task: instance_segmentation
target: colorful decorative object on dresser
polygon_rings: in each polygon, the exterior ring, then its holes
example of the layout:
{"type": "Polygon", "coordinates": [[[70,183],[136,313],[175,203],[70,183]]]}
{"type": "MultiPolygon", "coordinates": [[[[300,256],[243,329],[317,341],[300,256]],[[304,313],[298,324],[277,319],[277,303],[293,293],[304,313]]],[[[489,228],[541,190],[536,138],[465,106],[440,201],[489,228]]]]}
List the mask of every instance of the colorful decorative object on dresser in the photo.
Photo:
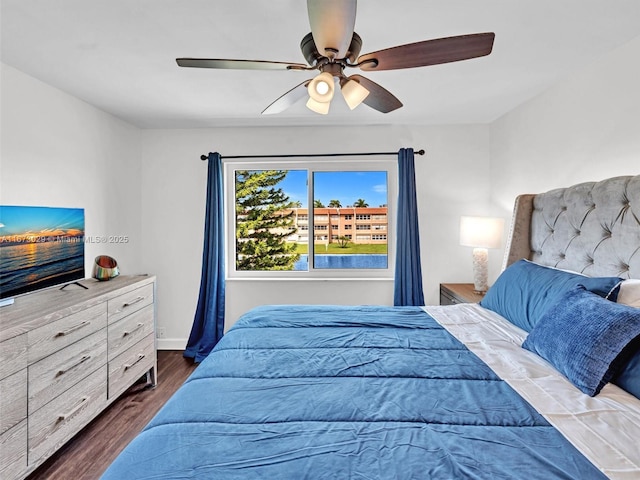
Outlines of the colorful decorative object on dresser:
{"type": "Polygon", "coordinates": [[[117,262],[113,257],[108,256],[104,255],[101,255],[96,257],[94,261],[93,272],[92,277],[100,281],[106,281],[119,275],[119,270],[117,262]]]}

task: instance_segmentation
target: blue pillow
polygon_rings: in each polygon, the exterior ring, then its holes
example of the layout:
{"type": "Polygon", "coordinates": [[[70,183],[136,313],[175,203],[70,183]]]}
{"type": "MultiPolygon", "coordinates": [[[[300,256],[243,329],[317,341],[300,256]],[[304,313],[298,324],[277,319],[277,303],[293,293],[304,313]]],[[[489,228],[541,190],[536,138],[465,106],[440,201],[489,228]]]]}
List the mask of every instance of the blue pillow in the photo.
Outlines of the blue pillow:
{"type": "Polygon", "coordinates": [[[577,285],[583,285],[586,289],[610,300],[615,302],[622,279],[617,277],[591,277],[539,265],[527,260],[519,260],[504,270],[479,304],[501,315],[515,325],[529,332],[537,323],[551,305],[555,304],[562,295],[577,285]]]}
{"type": "Polygon", "coordinates": [[[640,336],[640,309],[614,303],[586,290],[583,286],[578,286],[563,294],[559,302],[549,308],[525,340],[522,346],[547,360],[561,373],[583,392],[594,397],[625,364],[633,352],[628,348],[636,338],[640,336]]]}
{"type": "Polygon", "coordinates": [[[640,337],[633,342],[634,345],[629,347],[633,352],[629,361],[625,364],[617,375],[610,381],[640,399],[640,337]]]}

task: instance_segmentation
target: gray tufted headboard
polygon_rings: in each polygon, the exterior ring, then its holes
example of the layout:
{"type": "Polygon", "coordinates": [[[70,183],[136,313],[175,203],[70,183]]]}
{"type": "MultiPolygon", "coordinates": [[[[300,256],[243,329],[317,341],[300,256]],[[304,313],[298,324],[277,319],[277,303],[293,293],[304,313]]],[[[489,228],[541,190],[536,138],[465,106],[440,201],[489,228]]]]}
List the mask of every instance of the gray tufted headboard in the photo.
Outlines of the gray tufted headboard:
{"type": "Polygon", "coordinates": [[[591,276],[618,276],[624,278],[640,278],[640,175],[617,177],[597,182],[589,182],[534,195],[530,194],[518,196],[515,203],[510,234],[505,253],[504,268],[523,257],[541,264],[578,272],[591,276]]]}

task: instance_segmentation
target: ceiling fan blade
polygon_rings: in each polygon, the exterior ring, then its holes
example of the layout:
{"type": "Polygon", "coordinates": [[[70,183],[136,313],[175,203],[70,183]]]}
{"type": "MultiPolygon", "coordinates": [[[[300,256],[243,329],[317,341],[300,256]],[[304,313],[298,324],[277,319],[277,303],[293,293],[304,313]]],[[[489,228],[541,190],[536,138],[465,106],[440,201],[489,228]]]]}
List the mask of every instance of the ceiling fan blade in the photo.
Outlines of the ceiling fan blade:
{"type": "Polygon", "coordinates": [[[391,70],[441,64],[469,59],[487,55],[491,53],[495,36],[495,33],[481,33],[436,39],[398,46],[363,55],[358,58],[358,63],[366,62],[359,67],[363,70],[370,71],[391,70]]]}
{"type": "Polygon", "coordinates": [[[347,54],[354,30],[356,13],[356,0],[307,0],[308,15],[314,42],[320,54],[324,56],[330,56],[326,49],[332,49],[336,51],[336,58],[344,58],[347,54]]]}
{"type": "Polygon", "coordinates": [[[368,90],[370,94],[362,101],[368,106],[383,113],[388,113],[402,107],[403,105],[397,98],[386,89],[365,77],[356,74],[349,77],[349,79],[355,80],[368,90]]]}
{"type": "Polygon", "coordinates": [[[264,115],[277,114],[282,112],[287,109],[300,100],[308,96],[307,86],[311,80],[305,80],[305,81],[293,88],[269,105],[262,113],[264,115]]]}
{"type": "Polygon", "coordinates": [[[179,58],[175,60],[180,67],[210,68],[217,69],[235,69],[258,70],[305,70],[309,67],[303,64],[282,62],[278,62],[255,60],[217,59],[186,58],[179,58]]]}

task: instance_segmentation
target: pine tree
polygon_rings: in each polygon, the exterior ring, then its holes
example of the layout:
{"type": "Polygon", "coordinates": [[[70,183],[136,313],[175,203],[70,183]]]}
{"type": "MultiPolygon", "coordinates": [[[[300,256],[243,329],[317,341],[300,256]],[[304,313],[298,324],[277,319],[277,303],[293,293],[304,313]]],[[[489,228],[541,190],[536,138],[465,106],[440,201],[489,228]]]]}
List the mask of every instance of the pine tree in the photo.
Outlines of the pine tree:
{"type": "Polygon", "coordinates": [[[300,255],[296,253],[296,244],[286,242],[286,238],[295,232],[294,213],[295,202],[291,202],[282,189],[276,187],[287,176],[287,171],[277,170],[267,170],[253,171],[244,170],[235,172],[236,212],[236,270],[292,270],[295,262],[299,259],[300,255]]]}

